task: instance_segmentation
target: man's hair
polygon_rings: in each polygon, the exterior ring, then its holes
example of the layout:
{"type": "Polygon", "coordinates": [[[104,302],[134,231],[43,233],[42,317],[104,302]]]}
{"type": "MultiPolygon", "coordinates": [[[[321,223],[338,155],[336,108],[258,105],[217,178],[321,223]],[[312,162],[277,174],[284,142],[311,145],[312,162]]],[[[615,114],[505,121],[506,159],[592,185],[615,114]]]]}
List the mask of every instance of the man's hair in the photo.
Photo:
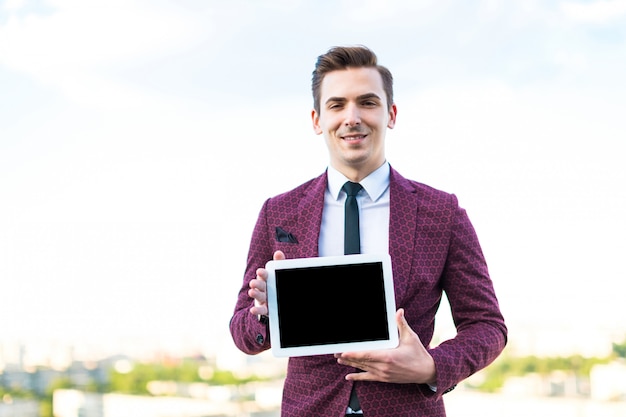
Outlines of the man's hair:
{"type": "Polygon", "coordinates": [[[319,115],[320,109],[321,84],[324,78],[327,73],[337,70],[344,70],[350,68],[359,68],[363,67],[374,68],[380,73],[383,82],[383,86],[386,96],[388,108],[393,105],[393,78],[391,72],[384,66],[378,65],[376,56],[373,51],[364,46],[354,46],[352,47],[333,47],[326,53],[318,57],[312,76],[312,90],[315,110],[319,115]]]}

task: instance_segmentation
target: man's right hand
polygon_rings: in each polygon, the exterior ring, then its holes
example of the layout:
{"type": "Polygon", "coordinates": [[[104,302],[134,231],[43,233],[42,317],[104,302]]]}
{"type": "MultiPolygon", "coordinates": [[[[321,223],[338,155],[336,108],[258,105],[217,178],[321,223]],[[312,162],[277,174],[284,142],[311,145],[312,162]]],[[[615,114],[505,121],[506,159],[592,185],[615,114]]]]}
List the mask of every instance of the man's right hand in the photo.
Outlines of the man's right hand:
{"type": "MultiPolygon", "coordinates": [[[[249,286],[248,295],[254,299],[254,306],[250,309],[250,313],[256,316],[268,315],[267,300],[267,280],[268,274],[266,268],[259,268],[256,272],[256,278],[250,281],[249,286]]],[[[281,251],[276,251],[273,256],[273,260],[284,260],[286,255],[281,251]]]]}

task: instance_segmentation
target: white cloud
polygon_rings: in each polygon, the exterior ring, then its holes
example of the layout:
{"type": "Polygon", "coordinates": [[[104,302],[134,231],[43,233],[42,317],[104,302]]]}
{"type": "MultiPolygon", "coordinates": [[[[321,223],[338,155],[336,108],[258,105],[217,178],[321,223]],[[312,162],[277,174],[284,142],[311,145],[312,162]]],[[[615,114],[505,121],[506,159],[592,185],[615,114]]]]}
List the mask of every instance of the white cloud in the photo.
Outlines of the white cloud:
{"type": "Polygon", "coordinates": [[[200,27],[194,27],[194,21],[167,10],[160,10],[155,8],[121,7],[89,7],[61,8],[50,16],[30,16],[23,18],[12,16],[2,31],[2,37],[9,40],[3,47],[3,60],[8,64],[18,69],[39,73],[37,66],[48,68],[89,68],[100,64],[131,61],[170,51],[176,48],[183,47],[199,36],[200,27]]]}
{"type": "MultiPolygon", "coordinates": [[[[87,320],[97,321],[98,334],[118,333],[118,321],[95,313],[109,310],[111,299],[125,312],[154,311],[154,298],[133,297],[133,290],[160,295],[183,294],[177,283],[189,282],[195,302],[185,295],[168,306],[187,322],[189,305],[199,314],[202,326],[226,323],[240,281],[249,235],[263,199],[299,184],[322,171],[327,159],[323,139],[313,135],[308,117],[309,97],[305,94],[298,103],[280,94],[259,97],[264,105],[240,99],[234,91],[242,79],[259,71],[259,63],[245,55],[249,48],[265,47],[277,66],[289,66],[311,39],[306,28],[285,34],[277,24],[271,27],[265,17],[278,15],[296,22],[319,22],[329,17],[323,6],[299,16],[299,9],[283,0],[261,5],[250,0],[221,3],[187,0],[172,2],[122,1],[50,1],[46,16],[34,14],[25,2],[8,0],[0,26],[0,64],[21,74],[2,73],[13,90],[0,96],[6,120],[19,119],[24,122],[0,123],[0,194],[5,197],[0,208],[0,229],[10,231],[0,236],[0,276],[7,276],[6,293],[19,295],[0,305],[0,315],[26,315],[46,310],[47,329],[66,319],[68,334],[87,320]],[[158,86],[148,90],[118,75],[128,68],[141,68],[172,61],[173,56],[215,78],[206,56],[238,70],[222,80],[232,100],[215,110],[205,97],[197,95],[195,82],[184,92],[177,83],[189,72],[159,74],[165,90],[181,92],[176,98],[158,96],[158,86]],[[247,189],[238,210],[215,202],[214,195],[237,200],[234,188],[247,189]],[[58,100],[31,84],[31,78],[58,90],[72,100],[58,100]],[[44,290],[19,300],[28,283],[40,283],[44,290]],[[78,304],[66,290],[55,300],[58,285],[86,295],[78,304]],[[229,290],[214,290],[215,279],[223,279],[229,290]],[[215,272],[212,260],[218,258],[223,266],[215,272]],[[95,312],[77,318],[76,309],[95,312]],[[116,286],[132,285],[120,295],[116,286]],[[284,43],[279,52],[273,49],[278,41],[284,43]]],[[[485,0],[480,8],[443,2],[394,0],[388,3],[343,1],[332,16],[334,20],[319,42],[333,44],[348,31],[356,42],[380,44],[375,50],[398,78],[399,124],[389,135],[388,157],[404,175],[456,193],[475,223],[511,321],[528,316],[524,305],[517,304],[520,283],[524,292],[549,285],[545,298],[552,304],[554,294],[566,294],[556,302],[564,315],[579,299],[573,287],[592,274],[601,284],[624,271],[618,261],[623,250],[625,176],[617,146],[624,136],[622,67],[616,43],[594,51],[595,42],[577,22],[604,22],[609,29],[616,24],[611,19],[624,15],[622,1],[564,5],[561,10],[538,0],[519,3],[485,0]],[[510,83],[510,66],[520,65],[519,72],[542,72],[541,77],[524,77],[524,83],[510,83]],[[459,32],[472,41],[457,48],[459,32]]],[[[586,293],[585,305],[594,305],[602,316],[622,320],[616,307],[598,285],[586,293]]],[[[181,325],[164,314],[164,321],[141,329],[139,320],[123,324],[144,333],[179,331],[181,325]]],[[[41,333],[37,315],[8,328],[9,333],[41,333]]],[[[260,95],[252,86],[245,97],[260,95]]]]}
{"type": "Polygon", "coordinates": [[[402,0],[392,0],[383,2],[376,0],[345,0],[341,2],[341,7],[344,11],[342,15],[350,21],[359,23],[380,21],[382,19],[397,19],[412,13],[419,13],[422,18],[436,5],[433,0],[408,1],[402,0]]]}
{"type": "Polygon", "coordinates": [[[25,3],[25,0],[6,0],[4,3],[3,8],[6,10],[17,10],[21,8],[22,8],[25,3]]]}
{"type": "Polygon", "coordinates": [[[49,3],[56,9],[53,13],[45,16],[29,14],[23,17],[16,14],[10,15],[5,25],[0,28],[0,64],[17,71],[24,72],[43,84],[60,90],[78,102],[92,102],[105,103],[114,101],[118,104],[136,101],[135,93],[107,78],[107,73],[116,68],[132,66],[158,59],[162,59],[190,48],[207,39],[214,27],[208,15],[203,15],[201,19],[182,9],[171,7],[160,8],[136,2],[127,3],[117,2],[90,2],[88,6],[81,2],[67,1],[53,1],[49,3]]]}
{"type": "Polygon", "coordinates": [[[602,0],[597,2],[581,3],[567,2],[561,3],[561,9],[568,18],[576,22],[602,24],[622,17],[626,15],[626,0],[602,0]]]}

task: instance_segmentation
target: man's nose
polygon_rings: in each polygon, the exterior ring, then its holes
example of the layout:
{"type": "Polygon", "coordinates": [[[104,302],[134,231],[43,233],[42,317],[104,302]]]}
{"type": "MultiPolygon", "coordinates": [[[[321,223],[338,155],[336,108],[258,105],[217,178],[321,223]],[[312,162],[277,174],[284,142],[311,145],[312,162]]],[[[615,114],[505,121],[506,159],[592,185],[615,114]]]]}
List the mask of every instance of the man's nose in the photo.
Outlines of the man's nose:
{"type": "Polygon", "coordinates": [[[346,106],[345,111],[345,120],[344,122],[346,126],[355,126],[361,124],[360,113],[358,106],[350,104],[346,106]]]}

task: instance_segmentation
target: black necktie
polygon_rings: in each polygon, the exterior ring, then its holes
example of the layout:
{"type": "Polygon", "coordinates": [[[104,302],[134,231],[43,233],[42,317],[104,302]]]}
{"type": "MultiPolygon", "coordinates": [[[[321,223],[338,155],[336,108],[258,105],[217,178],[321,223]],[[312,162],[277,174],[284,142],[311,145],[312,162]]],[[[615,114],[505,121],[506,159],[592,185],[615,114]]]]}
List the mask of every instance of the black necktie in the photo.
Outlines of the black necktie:
{"type": "Polygon", "coordinates": [[[343,190],[346,192],[347,196],[345,203],[345,217],[344,240],[344,254],[360,254],[360,248],[359,215],[358,204],[356,198],[356,196],[363,187],[358,183],[347,181],[343,186],[343,190]]]}
{"type": "MultiPolygon", "coordinates": [[[[345,203],[345,217],[344,240],[344,254],[360,254],[360,248],[359,215],[358,205],[356,196],[363,187],[358,183],[348,181],[342,186],[347,195],[345,203]]],[[[353,411],[357,411],[361,409],[360,403],[353,385],[349,402],[349,406],[353,411]]]]}

